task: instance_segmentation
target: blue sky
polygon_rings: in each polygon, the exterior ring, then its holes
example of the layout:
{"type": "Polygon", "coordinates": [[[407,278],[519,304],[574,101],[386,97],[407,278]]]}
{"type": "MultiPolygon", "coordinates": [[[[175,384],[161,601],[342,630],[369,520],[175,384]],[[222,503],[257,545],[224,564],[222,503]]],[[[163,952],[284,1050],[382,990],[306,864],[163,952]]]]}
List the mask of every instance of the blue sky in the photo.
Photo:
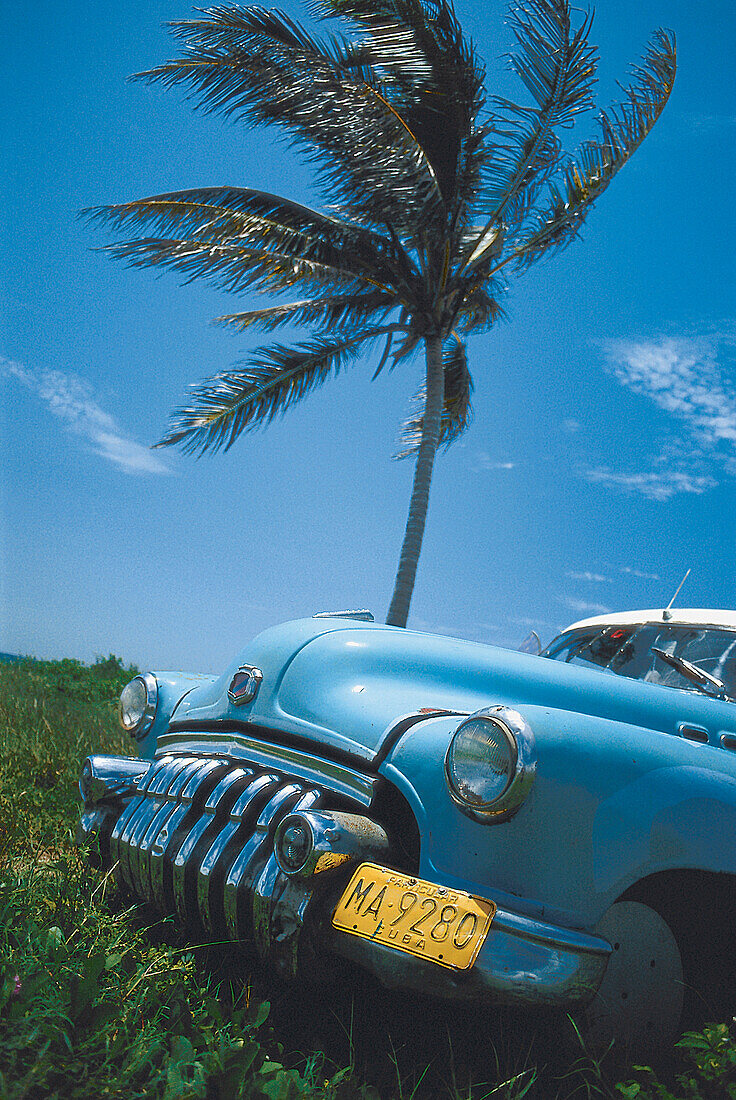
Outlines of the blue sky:
{"type": "MultiPolygon", "coordinates": [[[[3,199],[0,226],[0,651],[90,659],[112,651],[141,666],[216,670],[253,635],[270,624],[327,609],[368,606],[381,619],[390,597],[409,497],[412,466],[391,461],[401,424],[421,376],[420,360],[371,382],[372,362],[357,364],[261,433],[243,436],[228,454],[194,460],[175,451],[150,451],[190,384],[233,365],[256,343],[209,325],[210,318],[237,309],[236,300],[200,284],[181,287],[174,275],[130,270],[93,250],[108,239],[76,216],[85,207],[185,187],[224,184],[255,186],[319,205],[308,171],[271,131],[251,131],[193,111],[176,92],[127,83],[125,77],[175,52],[162,23],[191,13],[183,0],[131,0],[60,5],[49,0],[18,0],[4,14],[7,64],[0,83],[3,199]]],[[[438,459],[410,626],[514,647],[534,627],[546,642],[564,625],[595,612],[664,605],[690,566],[680,605],[735,607],[736,349],[733,188],[736,165],[736,10],[730,0],[599,0],[592,38],[601,51],[599,103],[608,104],[656,26],[670,26],[678,36],[679,73],[671,101],[653,132],[593,210],[578,243],[509,286],[506,324],[470,342],[476,420],[463,439],[438,459]]],[[[512,90],[501,56],[509,47],[503,3],[457,0],[457,12],[488,65],[490,91],[512,90]]],[[[579,140],[592,131],[593,118],[578,121],[579,140]]],[[[297,17],[304,10],[290,0],[281,6],[297,17]]]]}

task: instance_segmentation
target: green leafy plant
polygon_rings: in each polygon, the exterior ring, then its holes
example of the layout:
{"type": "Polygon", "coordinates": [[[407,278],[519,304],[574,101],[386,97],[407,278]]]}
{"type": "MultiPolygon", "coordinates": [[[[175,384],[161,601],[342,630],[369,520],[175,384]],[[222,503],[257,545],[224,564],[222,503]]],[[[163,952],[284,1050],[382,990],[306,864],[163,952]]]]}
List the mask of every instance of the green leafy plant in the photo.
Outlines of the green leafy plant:
{"type": "Polygon", "coordinates": [[[727,1023],[705,1025],[702,1031],[687,1031],[675,1046],[684,1056],[686,1067],[675,1074],[673,1083],[664,1083],[653,1067],[637,1066],[637,1079],[616,1085],[617,1094],[629,1100],[734,1100],[736,1096],[736,1041],[727,1023]]]}

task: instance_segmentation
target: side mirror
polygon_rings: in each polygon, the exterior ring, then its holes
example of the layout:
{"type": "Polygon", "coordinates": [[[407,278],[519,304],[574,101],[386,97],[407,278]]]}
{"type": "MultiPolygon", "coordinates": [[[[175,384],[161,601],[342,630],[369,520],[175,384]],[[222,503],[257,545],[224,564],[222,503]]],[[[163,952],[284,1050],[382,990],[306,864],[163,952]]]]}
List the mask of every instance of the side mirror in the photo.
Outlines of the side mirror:
{"type": "Polygon", "coordinates": [[[523,641],[518,648],[518,651],[535,655],[540,655],[542,651],[541,641],[538,634],[534,631],[531,631],[527,637],[523,641]]]}

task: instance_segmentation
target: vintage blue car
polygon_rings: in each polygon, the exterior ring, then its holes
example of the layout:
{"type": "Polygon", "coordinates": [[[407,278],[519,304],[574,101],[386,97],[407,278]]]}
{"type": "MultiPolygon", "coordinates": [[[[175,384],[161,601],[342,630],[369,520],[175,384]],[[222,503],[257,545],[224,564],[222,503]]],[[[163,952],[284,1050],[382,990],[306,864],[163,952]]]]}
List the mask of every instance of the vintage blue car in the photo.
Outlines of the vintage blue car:
{"type": "Polygon", "coordinates": [[[674,1036],[689,1005],[712,1019],[734,990],[732,929],[736,878],[736,612],[659,610],[602,617],[573,625],[540,656],[380,625],[366,612],[322,614],[269,629],[250,642],[220,677],[165,672],[140,674],[121,693],[121,720],[139,756],[89,756],[81,774],[81,840],[125,888],[197,931],[250,945],[285,976],[329,974],[335,956],[350,959],[390,986],[476,1001],[554,1007],[580,1014],[594,1042],[615,1036],[643,1050],[674,1036]]]}

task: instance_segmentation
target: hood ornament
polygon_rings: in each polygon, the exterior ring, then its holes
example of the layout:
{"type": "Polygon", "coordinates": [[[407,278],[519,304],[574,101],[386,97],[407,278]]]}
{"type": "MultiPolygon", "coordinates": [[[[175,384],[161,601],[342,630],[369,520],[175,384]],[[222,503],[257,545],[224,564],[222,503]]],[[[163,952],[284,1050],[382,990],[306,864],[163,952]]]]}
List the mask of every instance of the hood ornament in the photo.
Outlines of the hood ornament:
{"type": "Polygon", "coordinates": [[[247,665],[241,665],[234,675],[228,689],[228,697],[233,705],[238,706],[249,702],[255,697],[263,679],[263,673],[258,667],[247,665]]]}

